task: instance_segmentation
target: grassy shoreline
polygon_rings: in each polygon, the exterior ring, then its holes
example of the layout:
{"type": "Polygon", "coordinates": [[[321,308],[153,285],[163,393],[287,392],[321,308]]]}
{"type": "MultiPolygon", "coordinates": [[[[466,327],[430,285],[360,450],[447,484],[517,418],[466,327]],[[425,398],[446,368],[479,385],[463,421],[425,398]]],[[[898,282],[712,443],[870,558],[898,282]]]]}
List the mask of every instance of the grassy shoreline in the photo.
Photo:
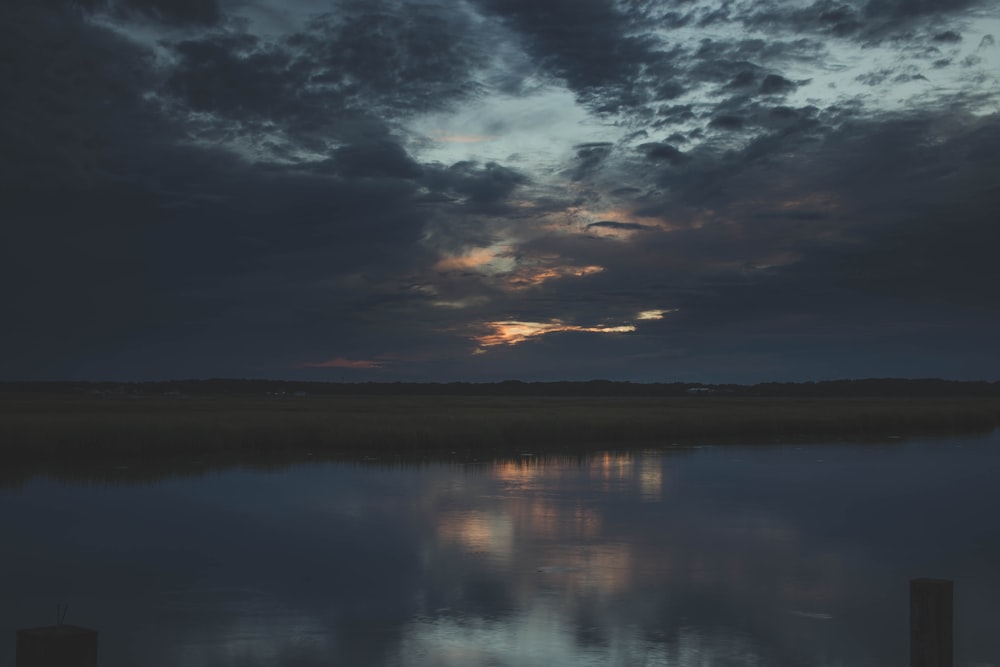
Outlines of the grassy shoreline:
{"type": "Polygon", "coordinates": [[[611,397],[575,397],[342,396],[322,397],[155,397],[151,398],[0,395],[0,464],[37,466],[179,459],[244,460],[313,457],[344,459],[492,458],[527,453],[581,453],[599,448],[655,447],[701,440],[759,442],[782,440],[909,436],[933,433],[989,432],[1000,424],[1000,398],[917,398],[611,397]]]}

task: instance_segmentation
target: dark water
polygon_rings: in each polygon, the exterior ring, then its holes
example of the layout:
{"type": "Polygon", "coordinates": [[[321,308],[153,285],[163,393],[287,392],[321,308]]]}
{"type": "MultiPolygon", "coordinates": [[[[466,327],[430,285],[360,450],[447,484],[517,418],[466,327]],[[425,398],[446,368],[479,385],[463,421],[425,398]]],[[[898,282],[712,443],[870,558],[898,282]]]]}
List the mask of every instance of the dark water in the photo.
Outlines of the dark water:
{"type": "Polygon", "coordinates": [[[383,467],[321,463],[273,472],[234,471],[144,484],[69,485],[42,478],[0,493],[0,637],[0,665],[13,665],[15,629],[54,623],[56,603],[69,603],[67,622],[99,629],[101,667],[281,665],[422,666],[713,666],[907,666],[908,579],[922,575],[955,580],[956,666],[1000,666],[1000,440],[997,436],[858,446],[706,447],[665,454],[653,452],[470,466],[383,467]]]}

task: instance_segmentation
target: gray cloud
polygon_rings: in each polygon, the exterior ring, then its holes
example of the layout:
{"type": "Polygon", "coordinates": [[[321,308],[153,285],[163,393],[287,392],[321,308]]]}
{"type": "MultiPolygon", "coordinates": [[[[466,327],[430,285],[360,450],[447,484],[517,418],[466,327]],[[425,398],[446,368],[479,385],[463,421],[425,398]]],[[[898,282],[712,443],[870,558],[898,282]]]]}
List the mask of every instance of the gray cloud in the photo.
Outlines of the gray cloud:
{"type": "MultiPolygon", "coordinates": [[[[580,350],[611,349],[622,364],[634,356],[659,369],[695,368],[693,358],[738,364],[752,349],[759,369],[765,362],[776,376],[801,378],[810,350],[824,350],[829,366],[811,362],[807,374],[872,373],[872,367],[899,374],[906,364],[892,355],[894,343],[904,336],[916,350],[927,340],[936,345],[957,345],[972,322],[981,331],[996,331],[994,299],[988,294],[995,280],[983,257],[966,264],[956,258],[974,258],[973,243],[987,254],[996,241],[985,221],[997,202],[981,163],[995,142],[996,121],[968,118],[955,127],[933,115],[855,120],[809,108],[795,109],[776,108],[781,126],[737,152],[693,151],[683,172],[666,162],[660,175],[668,189],[636,214],[670,220],[677,228],[667,232],[641,223],[606,220],[588,224],[585,229],[643,233],[633,242],[549,234],[517,247],[527,257],[557,256],[574,265],[600,264],[606,270],[577,281],[557,281],[530,295],[496,301],[472,314],[486,320],[500,317],[543,322],[555,312],[565,323],[627,323],[640,309],[675,308],[664,320],[642,323],[635,332],[606,340],[598,333],[566,333],[524,343],[524,356],[551,359],[547,367],[567,372],[580,350]],[[866,354],[840,355],[844,345],[867,349],[866,354]],[[966,221],[956,227],[940,224],[946,218],[966,221]],[[932,255],[937,246],[957,261],[932,255]],[[684,229],[682,222],[692,216],[699,222],[684,229]],[[920,139],[927,136],[939,137],[932,145],[920,139]]],[[[947,362],[976,376],[975,354],[954,351],[947,362]]],[[[497,350],[507,365],[520,352],[497,350]]],[[[643,193],[631,188],[623,196],[643,193]]]]}
{"type": "Polygon", "coordinates": [[[962,38],[960,34],[952,30],[948,30],[935,34],[932,41],[946,43],[957,43],[962,41],[962,38]]]}
{"type": "Polygon", "coordinates": [[[609,0],[557,0],[541,3],[524,0],[477,0],[478,4],[523,36],[529,49],[545,70],[562,79],[585,101],[599,111],[614,112],[621,107],[630,108],[654,99],[671,99],[680,94],[683,85],[673,79],[674,70],[670,62],[651,39],[633,34],[629,16],[620,12],[609,0]],[[644,71],[651,75],[647,81],[644,71]]]}
{"type": "Polygon", "coordinates": [[[598,228],[615,229],[633,231],[647,230],[652,229],[650,226],[637,223],[629,223],[613,221],[600,221],[598,222],[587,224],[587,229],[598,228]]]}
{"type": "Polygon", "coordinates": [[[290,44],[303,50],[304,65],[311,68],[309,81],[321,87],[339,89],[350,95],[357,95],[368,104],[374,103],[401,110],[438,107],[452,99],[470,94],[475,88],[469,69],[486,62],[487,56],[471,38],[472,26],[463,20],[462,15],[434,5],[408,5],[404,10],[384,3],[354,2],[310,21],[305,32],[290,39],[290,44]]]}
{"type": "MultiPolygon", "coordinates": [[[[762,164],[760,154],[748,150],[726,168],[705,169],[697,181],[670,180],[672,193],[642,215],[660,215],[675,222],[700,212],[683,204],[689,198],[714,208],[714,216],[685,231],[647,230],[636,247],[609,241],[599,243],[548,238],[529,246],[534,253],[562,255],[579,263],[600,262],[606,270],[581,282],[555,285],[548,293],[574,321],[594,322],[616,313],[622,322],[632,312],[654,306],[678,309],[661,322],[643,325],[635,336],[619,345],[638,353],[660,338],[702,349],[696,335],[715,335],[720,327],[734,327],[750,346],[760,347],[766,339],[794,341],[788,355],[805,354],[810,345],[836,346],[838,338],[889,350],[895,337],[911,327],[914,346],[923,335],[941,342],[960,340],[969,321],[994,332],[992,287],[997,278],[987,256],[997,240],[988,213],[998,204],[995,186],[988,185],[996,170],[978,173],[989,147],[977,154],[972,147],[996,144],[996,121],[978,122],[970,119],[966,127],[931,147],[918,138],[942,132],[933,118],[872,121],[833,132],[808,159],[799,147],[805,137],[791,133],[766,154],[783,159],[762,164]]],[[[606,221],[591,226],[632,231],[645,229],[641,224],[606,221]]],[[[732,339],[717,339],[718,345],[733,346],[732,339]]]]}
{"type": "MultiPolygon", "coordinates": [[[[39,20],[36,57],[18,60],[16,72],[23,84],[17,105],[6,108],[4,128],[22,127],[4,139],[15,148],[3,157],[5,226],[3,307],[20,324],[4,333],[5,342],[23,351],[5,362],[5,376],[73,372],[75,360],[100,374],[98,359],[126,358],[138,368],[152,368],[164,362],[127,355],[126,348],[164,350],[167,340],[214,350],[219,370],[261,344],[279,357],[289,346],[335,341],[347,335],[342,323],[370,306],[380,283],[418,258],[423,215],[413,205],[422,169],[374,122],[341,113],[341,132],[350,131],[355,141],[330,150],[326,162],[299,161],[299,166],[247,162],[226,151],[175,144],[185,136],[186,116],[175,107],[144,103],[139,94],[157,79],[142,74],[149,57],[131,44],[66,12],[47,14],[36,8],[17,8],[22,23],[39,20]],[[359,294],[347,278],[362,269],[370,287],[359,294]],[[62,21],[61,38],[43,28],[54,16],[62,21]],[[69,40],[66,48],[46,48],[47,41],[69,40]],[[280,330],[303,331],[281,340],[280,330]],[[226,346],[224,339],[247,342],[226,346]]],[[[291,61],[283,54],[262,48],[257,40],[245,36],[179,44],[181,74],[171,79],[194,108],[222,115],[235,123],[280,122],[299,132],[320,110],[282,100],[280,70],[291,61]]],[[[34,47],[13,42],[21,56],[34,47]]],[[[204,352],[188,364],[204,364],[204,352]]]]}
{"type": "MultiPolygon", "coordinates": [[[[794,11],[781,3],[537,2],[478,0],[465,3],[339,2],[321,16],[292,15],[285,31],[262,32],[220,3],[94,2],[5,3],[0,9],[0,216],[7,241],[0,249],[0,305],[11,321],[0,340],[13,354],[0,362],[3,377],[321,374],[298,366],[331,358],[380,359],[382,377],[453,379],[534,374],[592,373],[666,380],[673,369],[762,365],[775,372],[800,373],[782,355],[834,374],[853,345],[869,363],[904,338],[915,351],[960,341],[963,326],[996,333],[995,272],[987,250],[996,246],[998,118],[983,111],[998,98],[994,85],[960,47],[974,43],[960,20],[977,2],[866,3],[821,1],[794,11]],[[584,328],[633,324],[633,333],[562,332],[471,355],[490,321],[566,322],[584,328]],[[562,111],[540,105],[565,85],[587,117],[540,139],[538,155],[505,145],[506,133],[562,111]],[[803,68],[829,79],[839,50],[867,44],[900,56],[839,75],[837,96],[798,74],[803,68]],[[463,135],[476,122],[467,101],[513,109],[487,141],[463,135]],[[670,40],[692,27],[766,29],[772,38],[670,40]],[[877,98],[917,81],[929,94],[892,112],[880,109],[877,98]],[[635,318],[656,309],[677,310],[659,320],[635,318]],[[438,128],[455,143],[425,139],[438,128]],[[937,96],[939,78],[954,88],[937,96]]],[[[955,368],[966,368],[971,351],[953,354],[955,368]]]]}
{"type": "Polygon", "coordinates": [[[600,166],[609,156],[613,149],[613,145],[607,142],[590,143],[581,144],[574,147],[576,154],[576,164],[571,174],[571,178],[578,181],[584,179],[598,170],[600,166]]]}
{"type": "MultiPolygon", "coordinates": [[[[41,0],[37,4],[44,7],[72,10],[81,10],[92,13],[108,14],[118,19],[134,19],[138,18],[156,21],[177,26],[206,26],[218,23],[222,17],[222,11],[218,0],[41,0]]],[[[21,0],[11,0],[16,3],[21,0]]]]}
{"type": "Polygon", "coordinates": [[[449,195],[465,198],[472,204],[487,205],[496,203],[506,198],[519,186],[528,182],[528,177],[515,170],[492,162],[482,165],[467,161],[462,161],[446,167],[433,165],[427,167],[424,182],[434,191],[442,192],[449,195]]]}
{"type": "Polygon", "coordinates": [[[218,0],[117,0],[108,0],[106,4],[113,12],[120,14],[134,12],[153,19],[169,23],[210,25],[218,23],[221,19],[222,14],[218,0]]]}
{"type": "Polygon", "coordinates": [[[795,90],[796,84],[781,76],[776,74],[769,74],[761,81],[759,90],[761,94],[771,95],[787,93],[795,90]]]}
{"type": "Polygon", "coordinates": [[[891,36],[901,36],[914,27],[925,22],[941,34],[940,22],[959,17],[963,12],[987,5],[981,0],[855,0],[817,0],[808,7],[791,9],[777,2],[753,3],[752,8],[740,14],[737,18],[747,26],[757,29],[785,30],[797,33],[815,33],[870,43],[891,36]]]}
{"type": "Polygon", "coordinates": [[[421,167],[413,161],[399,144],[384,139],[374,142],[350,144],[334,150],[332,160],[338,173],[347,178],[391,178],[412,179],[419,178],[423,173],[421,167]]]}
{"type": "Polygon", "coordinates": [[[404,12],[383,3],[353,3],[340,5],[337,12],[311,18],[303,31],[275,40],[265,41],[251,34],[222,31],[172,45],[179,59],[168,78],[169,90],[179,98],[183,108],[218,114],[214,131],[224,134],[233,132],[267,134],[279,129],[312,150],[323,150],[327,144],[351,137],[359,129],[357,121],[368,117],[389,116],[445,106],[476,92],[473,71],[485,62],[485,56],[469,36],[469,28],[456,16],[427,5],[404,12]]]}
{"type": "Polygon", "coordinates": [[[663,160],[675,165],[682,164],[688,160],[687,156],[673,145],[666,143],[659,143],[653,142],[640,145],[638,148],[645,151],[646,156],[651,159],[659,161],[663,160]]]}
{"type": "Polygon", "coordinates": [[[873,18],[889,18],[897,20],[932,15],[948,14],[982,4],[977,0],[868,0],[863,9],[865,16],[873,18]]]}
{"type": "Polygon", "coordinates": [[[730,114],[723,114],[713,118],[709,124],[712,127],[727,130],[738,130],[743,129],[745,123],[743,118],[739,116],[730,114]]]}

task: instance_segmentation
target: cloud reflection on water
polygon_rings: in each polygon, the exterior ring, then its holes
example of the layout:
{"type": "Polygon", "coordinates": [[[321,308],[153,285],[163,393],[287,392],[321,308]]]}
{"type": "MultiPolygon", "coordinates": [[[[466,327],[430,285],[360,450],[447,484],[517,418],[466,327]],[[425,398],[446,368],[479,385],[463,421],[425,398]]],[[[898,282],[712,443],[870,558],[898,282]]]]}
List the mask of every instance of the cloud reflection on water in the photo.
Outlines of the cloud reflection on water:
{"type": "Polygon", "coordinates": [[[767,648],[770,655],[809,652],[805,646],[781,646],[783,632],[794,626],[812,643],[827,630],[801,623],[808,618],[815,623],[837,604],[846,567],[835,553],[824,555],[803,571],[796,563],[808,561],[794,527],[765,511],[706,505],[697,488],[676,488],[670,459],[657,452],[625,454],[608,452],[584,460],[500,462],[468,479],[464,501],[477,507],[472,511],[455,497],[454,485],[446,491],[448,509],[435,513],[438,559],[451,562],[446,575],[453,579],[455,598],[440,612],[421,615],[406,625],[396,665],[683,665],[767,664],[761,647],[748,638],[754,632],[780,645],[767,648]],[[484,608],[475,602],[475,588],[489,578],[507,594],[504,608],[484,608]]]}
{"type": "Polygon", "coordinates": [[[11,609],[0,611],[3,624],[23,624],[50,597],[70,594],[77,622],[101,628],[102,667],[125,667],[142,662],[152,667],[226,667],[352,665],[363,667],[590,665],[880,667],[905,661],[906,578],[930,574],[956,578],[956,624],[963,630],[957,667],[970,667],[996,653],[996,639],[981,629],[1000,619],[987,592],[999,581],[1000,540],[991,526],[973,518],[977,509],[998,504],[996,449],[967,440],[963,449],[932,442],[896,446],[726,447],[670,452],[605,453],[585,458],[530,458],[493,464],[386,467],[330,464],[297,467],[273,473],[232,471],[199,479],[180,478],[140,487],[81,487],[37,479],[0,495],[0,519],[11,538],[0,546],[0,559],[21,577],[0,579],[11,609]],[[913,543],[931,536],[932,544],[919,550],[913,543]]]}

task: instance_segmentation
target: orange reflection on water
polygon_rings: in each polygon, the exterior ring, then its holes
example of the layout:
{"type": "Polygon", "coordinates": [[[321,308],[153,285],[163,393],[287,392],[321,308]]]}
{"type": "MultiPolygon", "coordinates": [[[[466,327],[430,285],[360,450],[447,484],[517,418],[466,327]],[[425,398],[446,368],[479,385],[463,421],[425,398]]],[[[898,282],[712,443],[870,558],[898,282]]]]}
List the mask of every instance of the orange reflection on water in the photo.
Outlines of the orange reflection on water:
{"type": "Polygon", "coordinates": [[[632,473],[633,461],[630,454],[607,452],[591,459],[589,469],[591,479],[598,479],[603,480],[602,491],[612,491],[623,486],[622,482],[631,479],[632,473]]]}
{"type": "Polygon", "coordinates": [[[663,471],[659,459],[654,458],[650,458],[642,461],[640,465],[639,480],[640,493],[644,501],[649,502],[657,502],[662,499],[663,487],[663,471]]]}
{"type": "Polygon", "coordinates": [[[503,513],[489,513],[478,511],[454,512],[442,514],[438,519],[435,532],[442,541],[459,545],[465,551],[475,553],[486,553],[504,560],[509,559],[513,551],[515,527],[511,518],[503,513]]]}
{"type": "Polygon", "coordinates": [[[545,468],[542,464],[534,460],[524,461],[502,461],[494,463],[493,476],[504,484],[507,489],[521,491],[536,487],[539,480],[543,478],[551,479],[555,469],[545,468]]]}
{"type": "Polygon", "coordinates": [[[631,548],[623,543],[607,543],[560,550],[549,554],[549,560],[540,568],[540,572],[551,578],[561,580],[566,586],[566,592],[571,595],[581,593],[595,593],[601,595],[607,595],[626,591],[633,585],[634,561],[631,548]]]}

